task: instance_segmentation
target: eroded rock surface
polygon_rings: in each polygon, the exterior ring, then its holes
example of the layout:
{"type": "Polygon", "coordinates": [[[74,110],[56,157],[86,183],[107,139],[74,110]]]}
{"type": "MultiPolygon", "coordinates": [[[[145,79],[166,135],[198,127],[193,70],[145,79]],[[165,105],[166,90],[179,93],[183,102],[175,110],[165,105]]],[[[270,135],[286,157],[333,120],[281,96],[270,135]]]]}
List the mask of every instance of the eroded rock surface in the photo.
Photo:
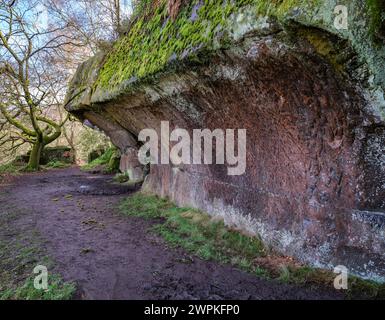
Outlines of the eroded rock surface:
{"type": "MultiPolygon", "coordinates": [[[[138,147],[137,136],[142,129],[153,128],[159,132],[161,121],[170,121],[171,128],[197,129],[247,129],[247,169],[243,176],[229,176],[225,165],[152,165],[143,188],[174,200],[178,205],[195,207],[224,218],[226,223],[252,234],[258,234],[275,249],[316,266],[331,268],[338,265],[345,265],[356,275],[385,280],[385,135],[384,100],[385,76],[383,68],[385,59],[384,45],[373,30],[370,13],[359,15],[368,3],[352,1],[353,22],[362,29],[342,31],[333,30],[333,1],[317,1],[311,5],[296,1],[296,6],[275,9],[272,15],[260,14],[249,0],[249,6],[238,8],[216,28],[208,45],[186,47],[183,52],[170,54],[164,67],[136,74],[125,73],[110,77],[106,69],[113,59],[118,58],[122,39],[109,54],[97,56],[80,67],[71,85],[67,99],[67,110],[103,129],[125,155],[121,166],[137,180],[144,174],[135,157],[138,147]]],[[[189,16],[199,22],[199,2],[192,1],[180,12],[178,17],[189,16]]],[[[170,22],[161,13],[159,27],[170,22]]],[[[132,56],[127,56],[127,64],[136,59],[134,47],[132,56]]],[[[143,58],[143,66],[150,62],[143,58]]]]}

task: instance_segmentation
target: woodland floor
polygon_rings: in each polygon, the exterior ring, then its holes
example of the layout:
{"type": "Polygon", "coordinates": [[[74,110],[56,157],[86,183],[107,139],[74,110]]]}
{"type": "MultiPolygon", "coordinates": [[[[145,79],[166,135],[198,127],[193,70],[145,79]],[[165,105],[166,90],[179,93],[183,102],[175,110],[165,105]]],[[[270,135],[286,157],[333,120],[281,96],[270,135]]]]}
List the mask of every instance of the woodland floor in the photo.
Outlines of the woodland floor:
{"type": "MultiPolygon", "coordinates": [[[[156,221],[139,218],[121,216],[117,205],[133,191],[126,186],[113,184],[112,176],[87,174],[75,167],[32,174],[23,174],[0,186],[0,242],[10,245],[19,239],[24,247],[37,246],[41,256],[48,256],[52,263],[49,271],[59,275],[66,281],[74,281],[77,289],[74,299],[267,299],[340,299],[344,297],[331,288],[313,289],[298,285],[291,285],[271,280],[262,279],[232,267],[209,261],[204,261],[185,252],[181,249],[170,248],[162,238],[148,231],[156,221]]],[[[0,268],[15,268],[15,266],[0,263],[0,268]]],[[[1,254],[3,260],[7,248],[1,254]]]]}

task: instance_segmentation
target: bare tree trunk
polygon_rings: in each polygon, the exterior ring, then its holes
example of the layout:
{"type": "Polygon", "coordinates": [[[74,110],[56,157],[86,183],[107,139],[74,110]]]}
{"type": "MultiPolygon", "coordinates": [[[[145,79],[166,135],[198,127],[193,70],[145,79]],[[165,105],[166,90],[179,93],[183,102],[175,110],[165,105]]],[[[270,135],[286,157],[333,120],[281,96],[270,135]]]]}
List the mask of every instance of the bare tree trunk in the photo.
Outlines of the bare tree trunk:
{"type": "Polygon", "coordinates": [[[120,0],[114,0],[114,4],[115,18],[116,19],[115,23],[115,27],[117,35],[119,35],[121,32],[121,15],[120,0]]]}

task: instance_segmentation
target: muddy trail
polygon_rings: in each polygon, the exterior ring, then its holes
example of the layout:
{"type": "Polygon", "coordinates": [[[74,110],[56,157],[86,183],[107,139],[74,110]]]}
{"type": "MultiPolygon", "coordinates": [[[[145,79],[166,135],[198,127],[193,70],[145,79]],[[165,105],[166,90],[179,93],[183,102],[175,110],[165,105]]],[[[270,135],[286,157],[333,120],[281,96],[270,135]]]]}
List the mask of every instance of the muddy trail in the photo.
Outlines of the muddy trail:
{"type": "MultiPolygon", "coordinates": [[[[54,262],[54,272],[58,273],[67,281],[74,281],[78,287],[75,299],[269,299],[338,299],[343,297],[333,290],[314,289],[261,279],[232,267],[202,260],[196,257],[192,257],[182,250],[169,248],[161,238],[149,231],[156,221],[149,221],[141,218],[127,217],[120,215],[117,207],[120,201],[134,191],[125,186],[113,184],[111,176],[82,173],[77,167],[19,176],[6,186],[0,187],[0,191],[3,195],[0,210],[0,215],[5,215],[8,207],[13,204],[21,213],[10,222],[14,230],[36,229],[41,239],[40,246],[54,262]]],[[[1,237],[16,237],[14,233],[3,233],[1,237]]]]}

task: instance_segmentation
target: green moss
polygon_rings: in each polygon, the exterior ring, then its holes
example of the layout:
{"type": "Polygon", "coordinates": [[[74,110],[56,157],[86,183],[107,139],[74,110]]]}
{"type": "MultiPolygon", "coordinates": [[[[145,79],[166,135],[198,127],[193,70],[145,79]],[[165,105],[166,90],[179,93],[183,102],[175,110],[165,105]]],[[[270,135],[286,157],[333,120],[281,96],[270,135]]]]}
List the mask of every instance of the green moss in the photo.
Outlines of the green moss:
{"type": "Polygon", "coordinates": [[[55,161],[50,161],[49,163],[44,166],[43,167],[47,169],[62,169],[67,168],[71,166],[71,164],[58,160],[53,160],[55,161]]]}
{"type": "MultiPolygon", "coordinates": [[[[172,60],[181,60],[187,57],[194,58],[194,52],[204,49],[209,50],[215,49],[216,38],[221,37],[221,33],[226,33],[231,22],[231,15],[239,12],[241,8],[247,6],[255,11],[255,15],[270,15],[280,17],[284,17],[293,9],[299,6],[304,8],[316,6],[320,1],[284,0],[266,1],[268,0],[212,1],[201,2],[197,0],[192,0],[188,5],[184,6],[175,21],[168,17],[165,2],[158,6],[150,17],[146,15],[140,16],[127,35],[118,41],[112,50],[107,56],[104,64],[100,71],[99,77],[95,85],[100,89],[107,89],[111,93],[119,91],[121,84],[128,84],[137,79],[141,79],[147,76],[152,75],[160,71],[172,60]]],[[[220,42],[223,42],[224,34],[220,42]]]]}
{"type": "Polygon", "coordinates": [[[345,71],[344,68],[343,61],[340,60],[343,58],[343,50],[340,50],[339,43],[337,39],[333,39],[329,36],[327,36],[323,33],[318,30],[308,29],[301,29],[303,30],[298,30],[298,34],[307,39],[314,48],[317,53],[328,61],[330,65],[334,68],[335,71],[342,73],[345,71]]]}
{"type": "Polygon", "coordinates": [[[74,105],[80,105],[84,102],[88,102],[83,100],[88,92],[87,92],[94,81],[96,81],[97,74],[96,71],[100,69],[101,65],[103,64],[104,54],[102,51],[85,62],[80,65],[77,70],[76,75],[70,82],[68,86],[67,94],[65,98],[65,106],[74,105]]]}
{"type": "Polygon", "coordinates": [[[370,32],[373,36],[376,33],[385,22],[385,3],[381,0],[367,0],[367,4],[369,15],[371,20],[370,27],[370,32]]]}
{"type": "Polygon", "coordinates": [[[34,288],[34,282],[33,278],[28,278],[22,286],[16,288],[8,289],[0,293],[0,300],[68,300],[72,299],[73,295],[75,294],[76,288],[75,284],[68,282],[63,281],[60,276],[56,275],[48,276],[48,290],[38,290],[34,288]]]}
{"type": "Polygon", "coordinates": [[[118,152],[118,150],[114,147],[110,147],[106,152],[96,159],[85,165],[80,168],[85,171],[86,171],[95,169],[96,167],[103,166],[105,167],[105,172],[108,173],[112,173],[117,172],[119,168],[120,158],[118,152]]]}
{"type": "Polygon", "coordinates": [[[113,179],[114,181],[115,182],[120,184],[125,183],[129,181],[129,175],[126,173],[118,173],[120,174],[116,174],[113,179]]]}
{"type": "MultiPolygon", "coordinates": [[[[384,21],[384,9],[381,0],[367,0],[363,3],[355,0],[349,6],[349,21],[354,22],[359,28],[351,26],[348,30],[337,30],[333,24],[333,2],[317,0],[237,0],[206,1],[194,0],[186,1],[174,20],[168,16],[166,0],[155,1],[140,1],[128,32],[114,44],[105,55],[98,55],[80,67],[70,87],[68,96],[69,108],[78,109],[82,106],[114,99],[120,94],[137,89],[139,85],[151,83],[162,71],[175,71],[175,66],[197,64],[205,63],[218,50],[231,46],[244,32],[243,28],[251,22],[257,30],[260,17],[269,17],[277,22],[288,31],[296,30],[300,26],[314,30],[319,29],[348,41],[351,47],[368,66],[373,75],[376,84],[385,83],[385,74],[382,67],[384,58],[383,47],[374,44],[372,34],[377,35],[384,21]]],[[[308,39],[338,70],[343,68],[336,55],[328,56],[331,49],[330,44],[314,35],[308,34],[308,39]]]]}

